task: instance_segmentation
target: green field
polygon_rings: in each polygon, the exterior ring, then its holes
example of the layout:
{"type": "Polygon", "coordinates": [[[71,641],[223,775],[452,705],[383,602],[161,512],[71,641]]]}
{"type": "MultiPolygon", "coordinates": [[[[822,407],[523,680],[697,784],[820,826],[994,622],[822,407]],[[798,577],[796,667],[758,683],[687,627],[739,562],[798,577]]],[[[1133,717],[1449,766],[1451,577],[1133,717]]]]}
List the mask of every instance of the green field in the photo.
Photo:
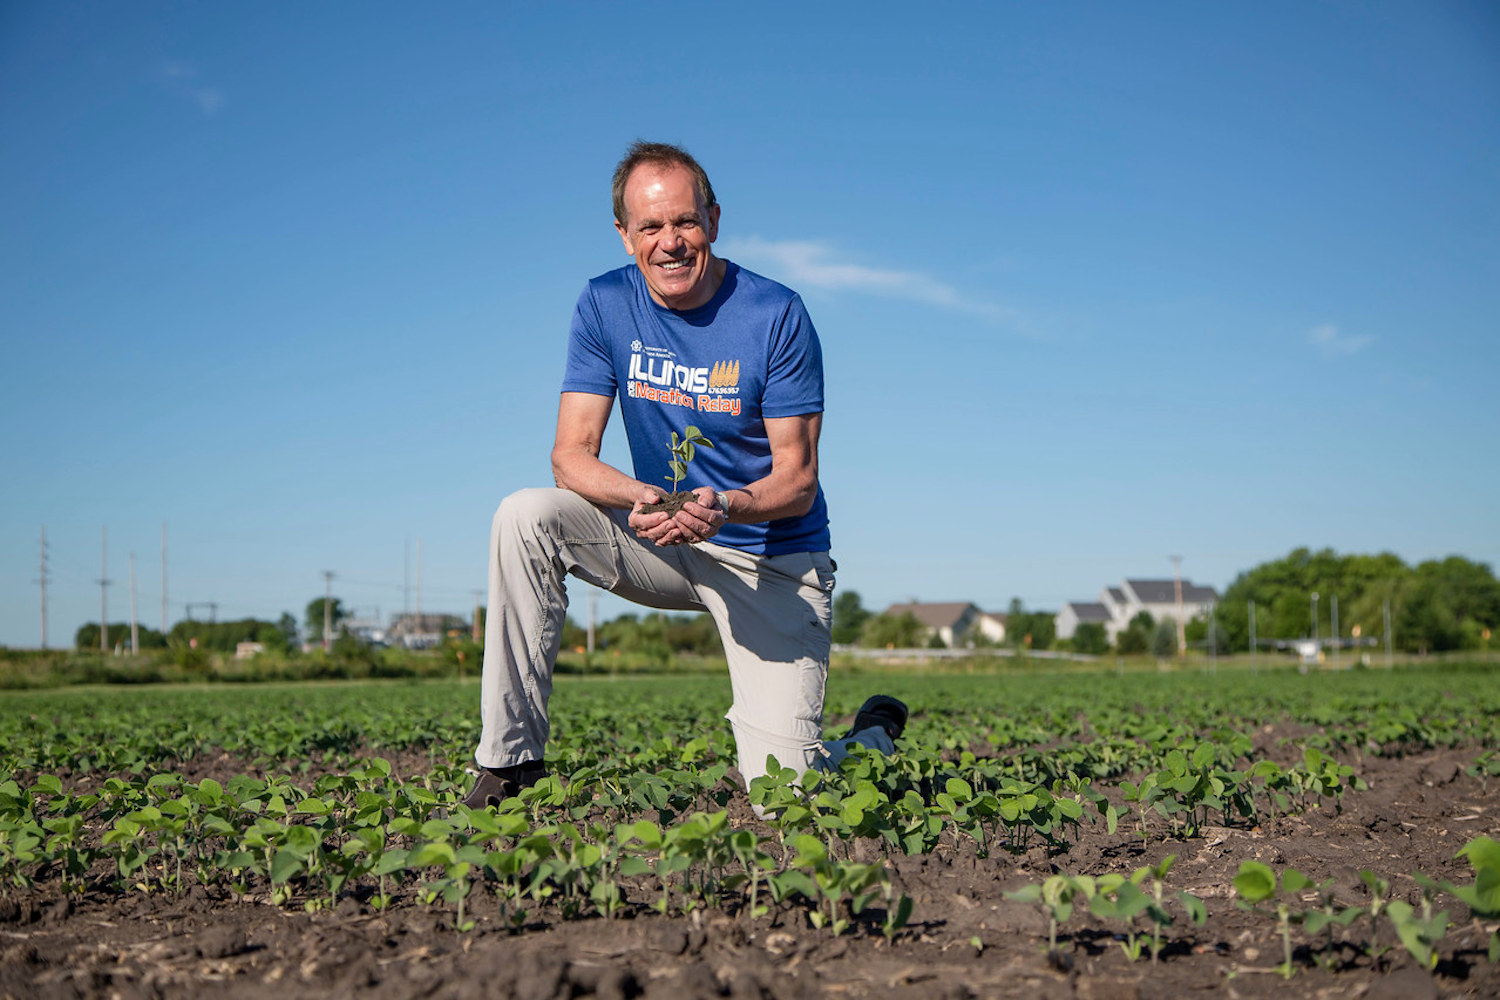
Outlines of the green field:
{"type": "MultiPolygon", "coordinates": [[[[105,906],[134,895],[258,900],[299,912],[330,912],[346,898],[375,910],[429,910],[455,933],[513,933],[586,919],[724,911],[746,922],[800,920],[811,933],[869,935],[900,943],[910,922],[932,919],[893,874],[903,858],[1042,859],[1047,868],[1012,897],[1047,906],[1053,922],[1066,895],[1097,920],[1161,947],[1209,918],[1202,899],[1169,882],[1172,858],[1211,829],[1255,831],[1316,815],[1333,817],[1365,793],[1364,766],[1439,751],[1458,754],[1468,780],[1486,783],[1500,773],[1500,684],[1492,667],[1458,664],[1423,670],[1023,674],[835,673],[829,684],[828,720],[848,719],[873,683],[909,702],[913,718],[895,758],[855,755],[842,773],[804,782],[788,770],[758,783],[748,797],[776,814],[759,821],[726,773],[733,760],[724,676],[558,678],[548,779],[496,811],[471,812],[457,804],[472,780],[465,770],[478,735],[478,681],[381,681],[239,686],[98,687],[7,694],[0,703],[0,872],[7,891],[105,906]],[[1150,866],[1100,860],[1133,842],[1153,847],[1150,866]],[[1096,870],[1081,882],[1068,874],[1071,858],[1096,870]]],[[[1424,895],[1404,884],[1407,923],[1385,933],[1430,970],[1464,905],[1482,917],[1500,876],[1496,870],[1424,895]],[[1443,926],[1420,904],[1442,901],[1443,926]]],[[[1276,899],[1272,883],[1234,882],[1242,899],[1276,899]]],[[[1374,880],[1408,873],[1371,870],[1374,880]]],[[[1381,939],[1376,912],[1368,941],[1381,939]]]]}

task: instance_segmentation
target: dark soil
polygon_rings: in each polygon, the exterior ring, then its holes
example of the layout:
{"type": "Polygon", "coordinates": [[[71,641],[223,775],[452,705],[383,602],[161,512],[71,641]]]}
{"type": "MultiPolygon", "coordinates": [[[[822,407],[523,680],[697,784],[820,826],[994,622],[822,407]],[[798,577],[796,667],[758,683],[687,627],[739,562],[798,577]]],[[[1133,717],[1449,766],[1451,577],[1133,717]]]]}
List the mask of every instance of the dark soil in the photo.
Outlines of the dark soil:
{"type": "Polygon", "coordinates": [[[666,512],[673,515],[680,511],[688,502],[697,502],[699,498],[695,492],[689,491],[679,491],[666,495],[659,503],[643,505],[640,509],[640,513],[666,512]]]}
{"type": "MultiPolygon", "coordinates": [[[[1357,872],[1366,867],[1391,880],[1394,897],[1417,899],[1412,872],[1467,882],[1471,872],[1454,853],[1474,835],[1500,836],[1496,796],[1464,772],[1472,753],[1442,750],[1418,756],[1351,760],[1370,789],[1345,795],[1342,813],[1316,810],[1253,829],[1209,827],[1192,839],[1141,838],[1125,816],[1114,836],[1089,825],[1069,851],[979,857],[971,841],[892,862],[895,882],[916,904],[911,924],[892,943],[866,922],[838,937],[808,925],[802,910],[788,907],[752,923],[738,908],[664,917],[648,908],[657,892],[645,883],[628,889],[630,905],[618,917],[565,920],[554,907],[535,909],[521,933],[508,933],[493,895],[478,888],[471,896],[472,932],[455,932],[451,907],[426,907],[410,891],[382,914],[357,895],[343,898],[335,909],[311,914],[196,888],[182,896],[117,893],[105,883],[70,901],[48,882],[0,901],[0,997],[273,997],[608,998],[1018,997],[1147,998],[1213,993],[1230,997],[1492,997],[1500,995],[1500,974],[1484,955],[1491,926],[1470,921],[1463,905],[1444,900],[1455,922],[1443,939],[1437,973],[1421,970],[1382,920],[1379,968],[1359,944],[1370,936],[1367,920],[1338,935],[1333,972],[1318,965],[1301,930],[1294,931],[1296,973],[1288,982],[1275,972],[1282,949],[1273,919],[1236,908],[1230,884],[1242,860],[1258,859],[1279,870],[1292,865],[1317,881],[1333,878],[1339,902],[1356,906],[1368,898],[1357,872]],[[1060,929],[1059,955],[1046,955],[1046,920],[1035,906],[1008,901],[1003,894],[1058,870],[1076,874],[1128,873],[1175,853],[1168,885],[1198,894],[1209,906],[1206,927],[1174,926],[1161,961],[1129,963],[1103,923],[1079,913],[1060,929]]],[[[207,758],[184,766],[200,776],[219,772],[229,761],[207,758]]],[[[731,805],[732,823],[757,825],[741,795],[731,805]]]]}

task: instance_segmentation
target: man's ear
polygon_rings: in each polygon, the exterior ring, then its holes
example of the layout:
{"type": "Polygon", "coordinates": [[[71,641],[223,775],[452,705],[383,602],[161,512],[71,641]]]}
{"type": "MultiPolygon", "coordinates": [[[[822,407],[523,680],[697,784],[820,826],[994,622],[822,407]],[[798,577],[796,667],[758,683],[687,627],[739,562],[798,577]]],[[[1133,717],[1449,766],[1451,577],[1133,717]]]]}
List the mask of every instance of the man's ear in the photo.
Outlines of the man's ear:
{"type": "Polygon", "coordinates": [[[717,203],[708,209],[708,224],[707,233],[710,244],[717,240],[720,215],[720,206],[717,203]]]}
{"type": "Polygon", "coordinates": [[[618,220],[615,220],[615,227],[621,239],[627,254],[633,257],[634,255],[633,243],[630,237],[627,227],[618,220]]]}

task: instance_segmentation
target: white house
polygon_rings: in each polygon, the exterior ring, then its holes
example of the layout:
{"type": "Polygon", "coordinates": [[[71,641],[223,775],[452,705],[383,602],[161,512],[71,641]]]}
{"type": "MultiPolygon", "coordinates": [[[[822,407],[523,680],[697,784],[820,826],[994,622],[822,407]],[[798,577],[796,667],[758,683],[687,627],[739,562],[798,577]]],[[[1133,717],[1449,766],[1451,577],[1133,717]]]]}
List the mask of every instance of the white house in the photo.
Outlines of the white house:
{"type": "Polygon", "coordinates": [[[1184,579],[1181,584],[1181,604],[1179,608],[1175,580],[1125,579],[1119,587],[1106,587],[1101,590],[1098,602],[1072,602],[1065,604],[1056,617],[1056,634],[1059,639],[1072,638],[1079,624],[1090,622],[1103,624],[1111,643],[1141,611],[1148,612],[1154,621],[1166,619],[1187,622],[1205,614],[1215,606],[1219,598],[1213,587],[1200,587],[1184,579]]]}
{"type": "Polygon", "coordinates": [[[973,625],[975,629],[988,640],[996,644],[1004,644],[1006,636],[1007,615],[1003,613],[989,612],[981,612],[973,625]]]}

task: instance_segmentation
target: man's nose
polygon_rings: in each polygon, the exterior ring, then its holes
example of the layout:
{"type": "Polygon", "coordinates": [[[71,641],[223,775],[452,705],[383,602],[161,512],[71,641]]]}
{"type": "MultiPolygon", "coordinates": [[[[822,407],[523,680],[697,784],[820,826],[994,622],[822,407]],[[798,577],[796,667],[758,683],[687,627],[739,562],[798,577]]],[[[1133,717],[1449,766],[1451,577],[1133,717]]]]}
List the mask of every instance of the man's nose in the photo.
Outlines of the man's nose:
{"type": "Polygon", "coordinates": [[[683,245],[682,233],[674,227],[669,226],[663,228],[660,235],[659,244],[662,249],[669,252],[675,251],[683,245]]]}

